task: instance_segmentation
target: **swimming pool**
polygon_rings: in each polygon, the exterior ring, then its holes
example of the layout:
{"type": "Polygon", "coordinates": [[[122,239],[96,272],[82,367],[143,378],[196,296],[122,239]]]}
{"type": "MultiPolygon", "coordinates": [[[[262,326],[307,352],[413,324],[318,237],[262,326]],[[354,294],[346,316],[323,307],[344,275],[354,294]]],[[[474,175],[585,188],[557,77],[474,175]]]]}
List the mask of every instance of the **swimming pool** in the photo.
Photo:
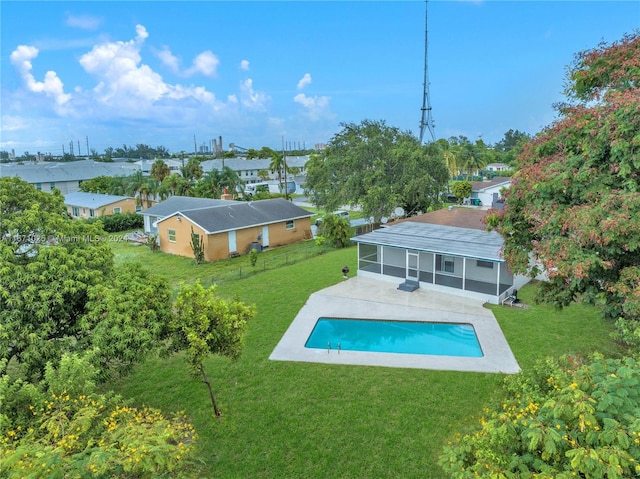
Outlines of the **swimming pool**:
{"type": "Polygon", "coordinates": [[[305,344],[305,348],[345,351],[356,351],[468,357],[484,357],[473,325],[464,323],[446,323],[406,321],[332,318],[320,317],[305,344]]]}

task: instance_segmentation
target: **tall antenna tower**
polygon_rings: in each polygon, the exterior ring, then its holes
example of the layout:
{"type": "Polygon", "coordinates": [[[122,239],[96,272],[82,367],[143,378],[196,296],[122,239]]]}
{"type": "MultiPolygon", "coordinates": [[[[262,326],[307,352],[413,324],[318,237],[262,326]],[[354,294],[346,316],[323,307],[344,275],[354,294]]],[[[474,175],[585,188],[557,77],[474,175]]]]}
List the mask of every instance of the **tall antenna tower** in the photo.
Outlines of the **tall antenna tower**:
{"type": "Polygon", "coordinates": [[[428,19],[427,6],[428,0],[425,0],[425,38],[424,63],[423,101],[421,111],[422,113],[420,125],[420,136],[419,138],[421,145],[423,141],[425,129],[429,130],[431,137],[431,141],[435,140],[434,126],[434,121],[432,117],[432,108],[430,102],[428,70],[428,27],[427,29],[428,19]]]}

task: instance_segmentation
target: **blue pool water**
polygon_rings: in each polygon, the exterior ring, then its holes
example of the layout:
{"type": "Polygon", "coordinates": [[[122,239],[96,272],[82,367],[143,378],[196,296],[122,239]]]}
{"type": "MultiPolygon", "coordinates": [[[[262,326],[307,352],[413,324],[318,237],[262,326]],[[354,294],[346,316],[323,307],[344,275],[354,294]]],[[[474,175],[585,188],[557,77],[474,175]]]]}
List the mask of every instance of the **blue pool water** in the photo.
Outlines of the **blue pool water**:
{"type": "Polygon", "coordinates": [[[471,324],[454,323],[407,322],[401,321],[323,318],[319,318],[305,345],[306,348],[321,349],[341,350],[394,353],[455,356],[466,357],[479,357],[483,356],[474,328],[471,324]]]}

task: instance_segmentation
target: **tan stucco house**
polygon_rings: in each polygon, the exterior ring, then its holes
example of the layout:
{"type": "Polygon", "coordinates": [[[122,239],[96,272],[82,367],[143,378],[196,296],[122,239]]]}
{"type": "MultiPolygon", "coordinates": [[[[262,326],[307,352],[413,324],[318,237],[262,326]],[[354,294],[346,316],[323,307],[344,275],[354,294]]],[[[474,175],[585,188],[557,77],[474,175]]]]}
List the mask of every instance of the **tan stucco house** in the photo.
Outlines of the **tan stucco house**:
{"type": "Polygon", "coordinates": [[[192,231],[202,238],[204,247],[205,261],[213,261],[248,252],[252,244],[258,244],[263,248],[285,245],[312,238],[310,218],[313,214],[282,198],[248,202],[224,201],[208,206],[193,209],[177,210],[163,217],[155,222],[161,252],[190,257],[194,257],[191,242],[192,231]]]}
{"type": "Polygon", "coordinates": [[[131,197],[82,192],[75,192],[64,195],[64,201],[69,215],[74,218],[87,218],[98,217],[120,213],[132,213],[136,212],[136,199],[131,197]]]}

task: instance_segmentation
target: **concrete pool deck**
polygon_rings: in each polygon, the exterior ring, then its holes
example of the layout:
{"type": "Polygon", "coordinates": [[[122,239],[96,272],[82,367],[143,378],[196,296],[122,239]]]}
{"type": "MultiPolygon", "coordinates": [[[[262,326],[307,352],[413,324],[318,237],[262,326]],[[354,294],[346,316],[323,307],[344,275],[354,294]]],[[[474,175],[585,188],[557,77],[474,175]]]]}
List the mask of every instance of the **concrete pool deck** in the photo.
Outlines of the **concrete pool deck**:
{"type": "Polygon", "coordinates": [[[495,373],[517,373],[520,368],[491,310],[484,308],[480,301],[423,289],[412,292],[398,291],[395,283],[355,277],[312,294],[294,319],[270,356],[270,360],[309,362],[333,364],[374,366],[495,373]],[[471,324],[475,329],[483,354],[482,358],[411,354],[383,353],[311,349],[304,346],[319,317],[361,319],[382,319],[406,321],[418,321],[471,324]]]}

